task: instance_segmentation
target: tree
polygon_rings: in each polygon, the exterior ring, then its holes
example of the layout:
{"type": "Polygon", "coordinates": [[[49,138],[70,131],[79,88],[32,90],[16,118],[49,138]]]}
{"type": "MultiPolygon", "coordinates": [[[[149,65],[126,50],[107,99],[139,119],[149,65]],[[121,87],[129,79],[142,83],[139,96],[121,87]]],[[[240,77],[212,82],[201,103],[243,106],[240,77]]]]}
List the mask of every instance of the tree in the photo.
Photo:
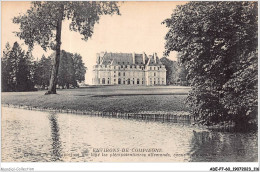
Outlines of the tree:
{"type": "Polygon", "coordinates": [[[8,42],[4,51],[2,61],[2,90],[5,91],[29,91],[34,90],[34,85],[32,81],[31,70],[31,57],[30,52],[25,53],[17,42],[14,42],[12,49],[9,44],[8,42]]]}
{"type": "Polygon", "coordinates": [[[75,71],[75,80],[78,82],[86,81],[85,80],[86,69],[85,65],[82,60],[82,56],[81,55],[76,53],[77,54],[74,54],[72,58],[73,58],[73,63],[75,71]]]}
{"type": "Polygon", "coordinates": [[[44,2],[38,1],[32,3],[31,9],[27,10],[26,14],[15,17],[13,20],[14,23],[20,24],[20,32],[15,33],[19,38],[24,39],[25,43],[32,49],[35,43],[39,44],[44,50],[50,49],[55,51],[55,57],[53,61],[53,65],[51,75],[50,83],[47,94],[56,94],[56,88],[59,65],[60,57],[61,37],[62,21],[66,19],[71,20],[70,26],[70,30],[78,32],[83,35],[83,40],[87,40],[88,38],[92,36],[95,23],[99,21],[101,15],[105,15],[109,14],[111,15],[115,13],[119,14],[119,9],[116,2],[86,1],[71,1],[73,2],[63,1],[57,2],[51,1],[46,1],[44,2]]]}
{"type": "Polygon", "coordinates": [[[257,11],[258,7],[257,2],[190,2],[184,5],[177,6],[170,18],[164,21],[169,30],[165,37],[166,41],[166,55],[173,51],[177,51],[181,53],[180,61],[188,71],[188,76],[192,85],[192,89],[188,97],[188,103],[191,108],[191,112],[203,123],[209,125],[232,121],[240,129],[250,126],[251,121],[256,121],[257,111],[257,30],[257,11]],[[251,74],[253,76],[247,77],[251,74]]]}
{"type": "Polygon", "coordinates": [[[169,85],[176,84],[177,82],[177,62],[175,61],[173,61],[165,57],[161,58],[160,61],[161,61],[164,66],[165,64],[166,72],[166,81],[167,85],[169,85]]]}
{"type": "Polygon", "coordinates": [[[51,58],[49,57],[47,58],[43,55],[39,62],[35,62],[35,66],[34,79],[35,84],[41,86],[45,89],[49,84],[49,80],[50,80],[52,66],[51,62],[51,58]]]}
{"type": "Polygon", "coordinates": [[[175,84],[185,85],[185,86],[189,84],[187,77],[188,73],[184,66],[179,63],[180,62],[174,61],[173,61],[165,57],[161,58],[163,59],[160,59],[163,65],[165,65],[166,70],[166,81],[168,85],[177,85],[175,84]]]}
{"type": "Polygon", "coordinates": [[[177,69],[176,75],[178,76],[176,76],[178,83],[179,81],[181,86],[182,85],[187,86],[189,82],[188,83],[187,75],[188,77],[188,72],[184,66],[185,65],[178,64],[177,69]]]}
{"type": "Polygon", "coordinates": [[[12,69],[10,63],[10,58],[9,58],[10,56],[11,48],[9,43],[7,43],[5,47],[5,50],[3,52],[3,58],[1,58],[1,79],[2,87],[2,91],[9,91],[11,90],[11,86],[12,80],[11,75],[12,69]]]}
{"type": "Polygon", "coordinates": [[[65,85],[67,89],[71,86],[69,85],[77,86],[77,83],[75,79],[75,71],[73,61],[73,54],[67,52],[63,50],[61,52],[61,62],[59,67],[59,71],[60,71],[58,75],[58,85],[63,87],[63,89],[65,85]]]}

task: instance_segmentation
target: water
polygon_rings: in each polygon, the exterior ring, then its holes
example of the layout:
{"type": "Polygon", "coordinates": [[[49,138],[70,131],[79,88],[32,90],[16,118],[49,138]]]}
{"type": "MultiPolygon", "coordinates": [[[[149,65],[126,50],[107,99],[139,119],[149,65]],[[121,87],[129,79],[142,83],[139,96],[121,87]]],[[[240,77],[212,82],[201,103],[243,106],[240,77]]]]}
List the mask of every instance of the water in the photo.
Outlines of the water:
{"type": "Polygon", "coordinates": [[[193,161],[198,162],[239,162],[257,162],[257,133],[241,133],[215,132],[193,126],[187,123],[172,123],[153,121],[147,121],[107,118],[92,116],[69,114],[60,114],[3,107],[2,110],[2,162],[47,162],[51,161],[80,162],[189,162],[193,161]]]}

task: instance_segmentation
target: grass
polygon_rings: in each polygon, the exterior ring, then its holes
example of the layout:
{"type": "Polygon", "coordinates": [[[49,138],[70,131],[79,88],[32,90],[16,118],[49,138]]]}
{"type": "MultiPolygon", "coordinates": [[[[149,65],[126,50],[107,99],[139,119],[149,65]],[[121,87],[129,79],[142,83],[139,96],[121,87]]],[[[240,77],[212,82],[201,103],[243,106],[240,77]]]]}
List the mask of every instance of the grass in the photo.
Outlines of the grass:
{"type": "Polygon", "coordinates": [[[25,92],[2,92],[2,104],[23,105],[42,108],[67,109],[92,111],[114,112],[130,112],[153,111],[185,111],[189,110],[185,107],[184,102],[190,88],[188,87],[166,86],[157,86],[153,87],[139,86],[135,87],[127,86],[91,86],[86,88],[57,90],[58,94],[54,95],[43,95],[47,91],[25,92]]]}

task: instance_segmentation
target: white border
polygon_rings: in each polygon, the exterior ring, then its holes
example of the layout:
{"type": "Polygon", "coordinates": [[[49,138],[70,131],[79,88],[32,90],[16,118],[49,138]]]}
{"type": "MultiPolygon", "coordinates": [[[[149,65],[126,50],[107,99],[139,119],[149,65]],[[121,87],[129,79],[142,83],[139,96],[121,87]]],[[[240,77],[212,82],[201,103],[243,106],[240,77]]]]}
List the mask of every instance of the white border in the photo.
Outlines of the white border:
{"type": "MultiPolygon", "coordinates": [[[[199,162],[179,163],[88,163],[90,162],[82,163],[53,163],[55,162],[49,163],[4,163],[0,162],[1,169],[5,168],[9,171],[30,171],[23,169],[29,168],[33,168],[33,171],[197,171],[201,172],[205,171],[209,171],[211,167],[230,167],[231,170],[234,167],[251,167],[252,170],[255,166],[259,168],[259,162],[223,162],[219,163],[215,162],[211,162],[203,163],[199,162]]],[[[260,95],[258,92],[258,113],[260,110],[260,95]]],[[[0,6],[2,1],[25,1],[23,0],[0,0],[0,6]]],[[[259,144],[260,139],[258,136],[258,160],[259,158],[259,144]]],[[[258,85],[260,85],[260,77],[258,73],[258,85]]],[[[143,1],[158,1],[156,0],[140,0],[143,1]]],[[[259,35],[258,38],[258,46],[260,42],[259,35]]],[[[259,7],[258,9],[258,15],[260,14],[259,7]]],[[[258,16],[258,26],[260,21],[258,16]]],[[[258,66],[260,66],[260,63],[258,59],[258,66]]],[[[0,10],[0,19],[1,17],[1,8],[0,10]]],[[[258,135],[260,130],[258,126],[258,135]]],[[[0,45],[3,44],[1,39],[0,45]]],[[[1,79],[0,81],[0,89],[1,87],[1,79]]],[[[260,120],[258,117],[258,125],[260,120]]],[[[126,0],[129,1],[136,1],[134,0],[126,0]]],[[[168,0],[160,0],[163,1],[170,1],[168,0]]],[[[184,0],[177,0],[180,1],[186,1],[184,0]]],[[[209,1],[207,0],[200,0],[203,1],[209,1]]],[[[259,26],[258,27],[258,34],[259,32],[259,26]]],[[[1,46],[0,46],[0,50],[2,51],[1,46]]],[[[214,0],[217,1],[222,1],[220,0],[214,0]]],[[[199,0],[192,0],[197,1],[199,0]]],[[[230,1],[236,1],[232,0],[230,1]]],[[[0,29],[1,32],[1,26],[0,29]]],[[[1,98],[0,101],[1,104],[1,98]]],[[[1,118],[1,112],[0,115],[1,118]]],[[[0,134],[1,137],[1,131],[0,134]]],[[[1,154],[1,148],[0,151],[1,154]]],[[[121,1],[123,0],[118,0],[121,1]]],[[[226,1],[228,0],[223,0],[226,1]]],[[[224,171],[226,170],[221,170],[224,171]]]]}

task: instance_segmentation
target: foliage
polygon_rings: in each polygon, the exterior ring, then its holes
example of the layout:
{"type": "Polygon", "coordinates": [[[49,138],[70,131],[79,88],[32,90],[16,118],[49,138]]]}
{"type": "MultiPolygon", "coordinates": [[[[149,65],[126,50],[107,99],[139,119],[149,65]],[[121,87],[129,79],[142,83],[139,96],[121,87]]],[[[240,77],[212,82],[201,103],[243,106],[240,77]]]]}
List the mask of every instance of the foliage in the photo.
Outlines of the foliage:
{"type": "Polygon", "coordinates": [[[182,65],[175,61],[173,61],[165,57],[164,57],[160,59],[163,64],[165,67],[167,71],[166,72],[166,79],[167,85],[188,85],[187,74],[188,74],[186,69],[182,65]]]}
{"type": "Polygon", "coordinates": [[[30,91],[34,89],[34,85],[32,81],[31,70],[31,65],[30,52],[25,53],[17,42],[14,42],[12,49],[9,44],[7,42],[6,47],[3,53],[2,64],[2,91],[30,91]]]}
{"type": "Polygon", "coordinates": [[[44,88],[46,88],[49,84],[50,77],[51,73],[52,64],[51,63],[51,58],[49,57],[47,58],[43,55],[41,59],[37,62],[36,61],[34,65],[35,67],[34,80],[35,84],[44,88]]]}
{"type": "MultiPolygon", "coordinates": [[[[57,84],[63,88],[70,88],[70,86],[77,87],[78,87],[78,82],[81,82],[85,80],[86,68],[82,60],[82,56],[79,54],[73,54],[62,50],[61,53],[61,59],[59,67],[59,71],[57,84]]],[[[43,55],[41,59],[37,62],[35,63],[35,67],[34,80],[36,85],[44,88],[48,87],[51,74],[52,62],[53,57],[56,54],[52,54],[51,56],[47,58],[43,55]]]]}
{"type": "Polygon", "coordinates": [[[257,11],[258,7],[257,2],[190,2],[184,5],[177,6],[170,18],[164,21],[169,30],[165,37],[166,41],[166,55],[173,51],[181,52],[180,61],[188,71],[188,76],[192,86],[192,90],[188,97],[188,103],[192,109],[192,113],[196,115],[201,122],[205,124],[218,124],[222,122],[235,122],[237,127],[247,127],[250,121],[256,121],[257,109],[257,17],[257,11]]]}
{"type": "Polygon", "coordinates": [[[165,64],[166,72],[166,81],[167,85],[175,85],[177,82],[177,74],[176,76],[177,68],[177,64],[176,62],[169,59],[165,57],[161,58],[160,61],[161,61],[164,66],[165,64]]]}
{"type": "Polygon", "coordinates": [[[78,83],[79,82],[85,81],[85,76],[87,68],[86,69],[85,65],[82,60],[82,56],[81,55],[76,53],[76,55],[75,53],[72,57],[73,61],[73,66],[75,70],[75,79],[78,83]]]}
{"type": "Polygon", "coordinates": [[[52,69],[49,89],[48,94],[56,94],[56,87],[59,65],[60,57],[61,37],[62,21],[66,19],[70,21],[70,30],[79,32],[84,37],[81,39],[86,40],[92,36],[94,28],[95,23],[99,21],[101,15],[114,14],[114,13],[119,14],[119,10],[116,1],[71,1],[37,1],[32,3],[31,8],[23,15],[14,18],[13,22],[20,25],[20,32],[16,32],[16,34],[19,38],[24,40],[27,45],[32,49],[35,43],[39,44],[44,50],[50,49],[56,51],[52,69]]]}

